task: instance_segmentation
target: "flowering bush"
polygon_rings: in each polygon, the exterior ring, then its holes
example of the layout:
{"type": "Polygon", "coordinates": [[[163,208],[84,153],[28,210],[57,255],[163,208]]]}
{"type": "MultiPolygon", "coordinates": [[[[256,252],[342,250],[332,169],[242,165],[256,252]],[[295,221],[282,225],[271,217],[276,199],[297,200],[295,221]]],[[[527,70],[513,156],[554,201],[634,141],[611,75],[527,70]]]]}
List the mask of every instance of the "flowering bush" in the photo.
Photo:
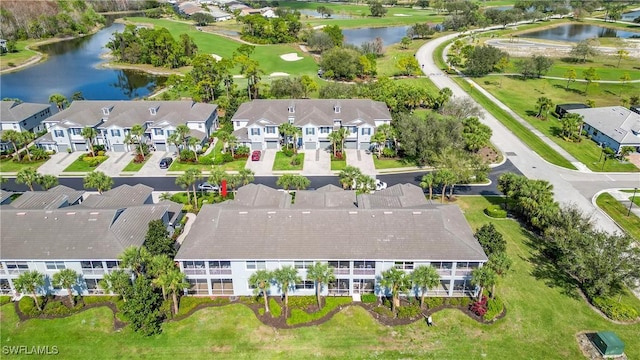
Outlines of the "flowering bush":
{"type": "Polygon", "coordinates": [[[483,317],[487,312],[487,300],[488,300],[486,296],[483,296],[481,300],[474,303],[470,305],[469,310],[481,317],[483,317]]]}

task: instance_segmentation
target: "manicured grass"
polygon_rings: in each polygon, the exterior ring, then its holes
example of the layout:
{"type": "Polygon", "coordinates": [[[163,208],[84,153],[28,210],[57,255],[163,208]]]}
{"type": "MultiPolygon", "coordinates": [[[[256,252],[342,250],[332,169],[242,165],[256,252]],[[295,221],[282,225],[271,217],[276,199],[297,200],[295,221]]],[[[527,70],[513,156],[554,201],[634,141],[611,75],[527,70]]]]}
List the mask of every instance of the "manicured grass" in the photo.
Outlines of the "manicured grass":
{"type": "Polygon", "coordinates": [[[344,169],[347,165],[346,157],[347,157],[346,153],[343,153],[343,157],[342,160],[333,159],[333,157],[332,156],[331,165],[331,170],[334,171],[339,171],[344,170],[344,169]]]}
{"type": "Polygon", "coordinates": [[[373,155],[373,159],[374,163],[376,169],[391,169],[396,168],[413,167],[418,166],[414,163],[403,159],[388,159],[384,158],[380,159],[377,156],[373,155]]]}
{"type": "MultiPolygon", "coordinates": [[[[33,57],[38,56],[38,53],[35,51],[27,49],[27,46],[32,46],[33,48],[36,43],[43,44],[47,42],[51,42],[51,40],[47,41],[43,41],[39,39],[33,39],[29,40],[21,40],[16,42],[16,52],[12,53],[6,53],[0,56],[0,70],[9,69],[13,67],[8,64],[12,63],[15,67],[27,61],[33,57]]],[[[42,56],[46,58],[46,54],[42,56]]]]}
{"type": "Polygon", "coordinates": [[[151,156],[150,155],[146,157],[144,161],[140,163],[135,163],[134,160],[136,159],[132,159],[122,171],[127,172],[136,172],[138,171],[144,166],[151,156]]]}
{"type": "Polygon", "coordinates": [[[276,171],[297,170],[302,170],[304,165],[304,153],[299,153],[290,157],[286,156],[283,152],[279,151],[276,154],[272,170],[276,171]],[[299,161],[297,165],[291,165],[291,162],[294,157],[297,157],[299,161]]]}
{"type": "MultiPolygon", "coordinates": [[[[293,329],[274,329],[259,322],[249,308],[240,304],[202,309],[184,320],[163,324],[163,334],[147,337],[133,333],[129,327],[115,332],[112,312],[104,307],[93,309],[62,319],[34,319],[20,323],[13,306],[0,306],[0,343],[25,345],[56,344],[62,358],[86,357],[87,350],[104,358],[129,358],[133,353],[139,358],[168,359],[200,359],[205,354],[221,358],[248,359],[280,358],[295,359],[319,358],[336,359],[400,358],[423,359],[579,359],[583,357],[574,337],[578,332],[607,330],[615,332],[627,345],[625,352],[629,359],[640,358],[640,348],[636,346],[640,324],[624,325],[612,323],[595,313],[555,271],[531,245],[536,241],[513,220],[490,220],[481,211],[493,202],[502,202],[502,198],[462,197],[456,202],[462,209],[474,230],[491,221],[507,240],[507,252],[513,261],[512,270],[498,284],[496,291],[507,307],[507,317],[491,325],[479,324],[457,310],[443,310],[432,315],[436,326],[428,328],[423,320],[404,326],[389,327],[381,325],[362,308],[349,307],[341,311],[324,324],[293,329]]],[[[640,300],[630,296],[622,296],[625,303],[640,310],[640,300]]]]}
{"type": "MultiPolygon", "coordinates": [[[[66,168],[62,171],[65,172],[91,172],[95,170],[99,165],[95,166],[90,166],[90,164],[89,163],[84,161],[83,158],[87,155],[83,152],[77,159],[66,168]]],[[[101,163],[105,161],[105,160],[109,157],[105,155],[103,161],[102,159],[101,163]]]]}
{"type": "MultiPolygon", "coordinates": [[[[559,120],[550,115],[545,121],[535,117],[537,109],[536,102],[538,98],[544,96],[550,98],[556,103],[570,103],[575,102],[584,103],[587,98],[596,100],[596,106],[610,106],[619,104],[619,99],[614,94],[618,94],[623,85],[611,84],[601,84],[597,87],[591,86],[589,90],[590,95],[586,97],[573,91],[565,89],[566,82],[557,80],[539,79],[522,80],[510,77],[502,79],[502,87],[493,77],[489,78],[485,77],[476,79],[477,83],[496,97],[515,112],[593,171],[630,172],[640,171],[634,164],[610,160],[605,163],[601,160],[601,150],[596,143],[588,139],[580,142],[567,142],[559,136],[562,126],[559,120]]],[[[640,92],[640,84],[628,84],[624,86],[633,88],[640,92]]],[[[571,89],[579,87],[584,91],[585,84],[572,84],[571,89]]]]}
{"type": "Polygon", "coordinates": [[[353,298],[347,297],[326,297],[324,307],[320,310],[316,312],[312,313],[308,313],[305,311],[298,309],[292,309],[290,317],[287,320],[287,324],[292,325],[299,324],[316,320],[321,318],[334,309],[339,306],[351,303],[353,298]]]}
{"type": "Polygon", "coordinates": [[[36,169],[46,162],[48,160],[43,160],[30,163],[22,163],[14,162],[10,159],[0,160],[0,172],[7,173],[13,172],[17,172],[25,168],[29,168],[30,167],[36,169]]]}
{"type": "Polygon", "coordinates": [[[640,218],[633,213],[627,216],[628,208],[624,206],[612,196],[607,193],[601,193],[596,200],[596,204],[629,234],[637,240],[640,240],[640,218]]]}

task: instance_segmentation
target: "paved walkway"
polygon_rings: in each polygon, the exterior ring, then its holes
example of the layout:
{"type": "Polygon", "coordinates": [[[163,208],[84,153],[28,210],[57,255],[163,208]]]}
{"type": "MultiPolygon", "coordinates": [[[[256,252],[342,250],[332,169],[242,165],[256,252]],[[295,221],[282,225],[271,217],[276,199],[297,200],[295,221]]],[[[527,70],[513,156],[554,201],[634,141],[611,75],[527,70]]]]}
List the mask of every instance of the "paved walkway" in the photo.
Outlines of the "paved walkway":
{"type": "Polygon", "coordinates": [[[375,177],[377,173],[373,160],[373,156],[371,154],[367,154],[364,150],[346,149],[345,150],[347,158],[346,159],[347,165],[356,167],[360,169],[363,174],[373,176],[375,177]]]}
{"type": "Polygon", "coordinates": [[[63,174],[63,170],[76,160],[84,153],[78,152],[69,153],[62,152],[51,155],[50,159],[43,164],[38,168],[38,173],[59,176],[63,174]]]}
{"type": "Polygon", "coordinates": [[[100,171],[111,177],[115,177],[119,176],[123,169],[134,159],[135,154],[132,150],[131,152],[107,152],[106,155],[109,155],[108,159],[106,160],[96,168],[96,171],[100,171]]]}
{"type": "MultiPolygon", "coordinates": [[[[640,206],[635,205],[631,206],[631,200],[633,193],[625,192],[616,189],[606,191],[622,204],[625,208],[629,209],[631,207],[631,213],[637,215],[640,219],[640,206]]],[[[640,188],[636,193],[636,200],[640,198],[640,188]]]]}

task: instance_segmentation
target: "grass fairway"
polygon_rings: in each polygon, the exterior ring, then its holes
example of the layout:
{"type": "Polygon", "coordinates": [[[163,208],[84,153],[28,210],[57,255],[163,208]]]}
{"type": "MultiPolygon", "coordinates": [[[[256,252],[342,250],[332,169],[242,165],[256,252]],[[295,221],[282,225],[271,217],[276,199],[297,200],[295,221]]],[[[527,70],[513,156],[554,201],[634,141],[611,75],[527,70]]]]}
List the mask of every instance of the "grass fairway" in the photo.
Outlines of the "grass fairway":
{"type": "Polygon", "coordinates": [[[596,200],[596,204],[629,234],[637,240],[640,240],[640,218],[633,213],[627,216],[628,208],[624,206],[611,195],[608,193],[601,193],[596,200]]]}
{"type": "MultiPolygon", "coordinates": [[[[498,285],[497,292],[508,308],[507,317],[492,325],[481,325],[456,310],[442,310],[433,316],[436,327],[428,328],[422,320],[407,326],[389,327],[380,325],[363,309],[351,307],[343,310],[326,323],[316,326],[285,330],[276,330],[260,323],[249,309],[240,304],[201,310],[184,320],[165,324],[161,335],[147,338],[132,333],[129,328],[114,332],[111,312],[105,308],[93,309],[67,318],[53,320],[35,319],[19,324],[12,304],[0,307],[0,342],[4,345],[55,345],[59,347],[59,358],[75,358],[95,354],[104,359],[128,358],[169,359],[223,358],[238,359],[306,359],[311,358],[334,359],[543,359],[583,359],[574,337],[579,331],[613,330],[626,344],[625,352],[630,360],[640,358],[640,348],[637,344],[640,324],[628,325],[613,324],[594,312],[545,264],[534,265],[541,256],[529,246],[533,239],[513,220],[490,220],[481,211],[493,201],[498,202],[501,198],[463,197],[457,201],[474,229],[492,221],[508,241],[508,253],[514,261],[513,270],[498,285]]],[[[640,309],[639,299],[625,298],[625,302],[640,309]]]]}

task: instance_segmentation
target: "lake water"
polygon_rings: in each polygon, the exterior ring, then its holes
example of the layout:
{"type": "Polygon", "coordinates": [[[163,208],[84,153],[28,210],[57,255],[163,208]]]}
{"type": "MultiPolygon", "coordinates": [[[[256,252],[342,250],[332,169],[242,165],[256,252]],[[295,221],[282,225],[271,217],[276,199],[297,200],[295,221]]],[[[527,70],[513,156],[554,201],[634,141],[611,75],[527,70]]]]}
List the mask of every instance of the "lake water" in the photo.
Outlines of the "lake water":
{"type": "Polygon", "coordinates": [[[607,28],[595,25],[575,24],[567,24],[548,29],[530,32],[520,35],[521,38],[530,38],[550,40],[561,41],[577,42],[591,38],[614,38],[612,37],[625,38],[640,37],[640,32],[633,32],[607,28]]]}
{"type": "MultiPolygon", "coordinates": [[[[302,15],[301,18],[304,18],[304,14],[305,15],[311,18],[322,18],[322,16],[317,11],[306,9],[298,9],[297,11],[302,15]]],[[[352,16],[343,14],[334,13],[329,17],[324,17],[327,19],[349,19],[353,18],[352,16]]]]}
{"type": "Polygon", "coordinates": [[[378,37],[382,38],[384,47],[401,42],[402,38],[406,36],[409,26],[403,26],[401,27],[366,28],[352,29],[343,29],[342,31],[345,38],[344,42],[350,44],[360,46],[362,43],[374,40],[378,37]]]}
{"type": "Polygon", "coordinates": [[[40,47],[39,51],[48,54],[48,60],[16,72],[0,75],[0,91],[2,98],[18,98],[26,102],[47,103],[50,95],[54,93],[60,93],[70,98],[73,93],[79,91],[89,100],[127,100],[148,96],[164,78],[152,76],[142,72],[130,70],[102,69],[96,66],[104,61],[99,56],[107,51],[104,46],[109,42],[113,33],[117,31],[122,32],[125,25],[114,23],[93,35],[47,45],[40,47]]]}
{"type": "Polygon", "coordinates": [[[629,21],[632,22],[635,18],[640,17],[640,10],[639,10],[631,12],[622,14],[621,20],[625,21],[629,21]]]}

